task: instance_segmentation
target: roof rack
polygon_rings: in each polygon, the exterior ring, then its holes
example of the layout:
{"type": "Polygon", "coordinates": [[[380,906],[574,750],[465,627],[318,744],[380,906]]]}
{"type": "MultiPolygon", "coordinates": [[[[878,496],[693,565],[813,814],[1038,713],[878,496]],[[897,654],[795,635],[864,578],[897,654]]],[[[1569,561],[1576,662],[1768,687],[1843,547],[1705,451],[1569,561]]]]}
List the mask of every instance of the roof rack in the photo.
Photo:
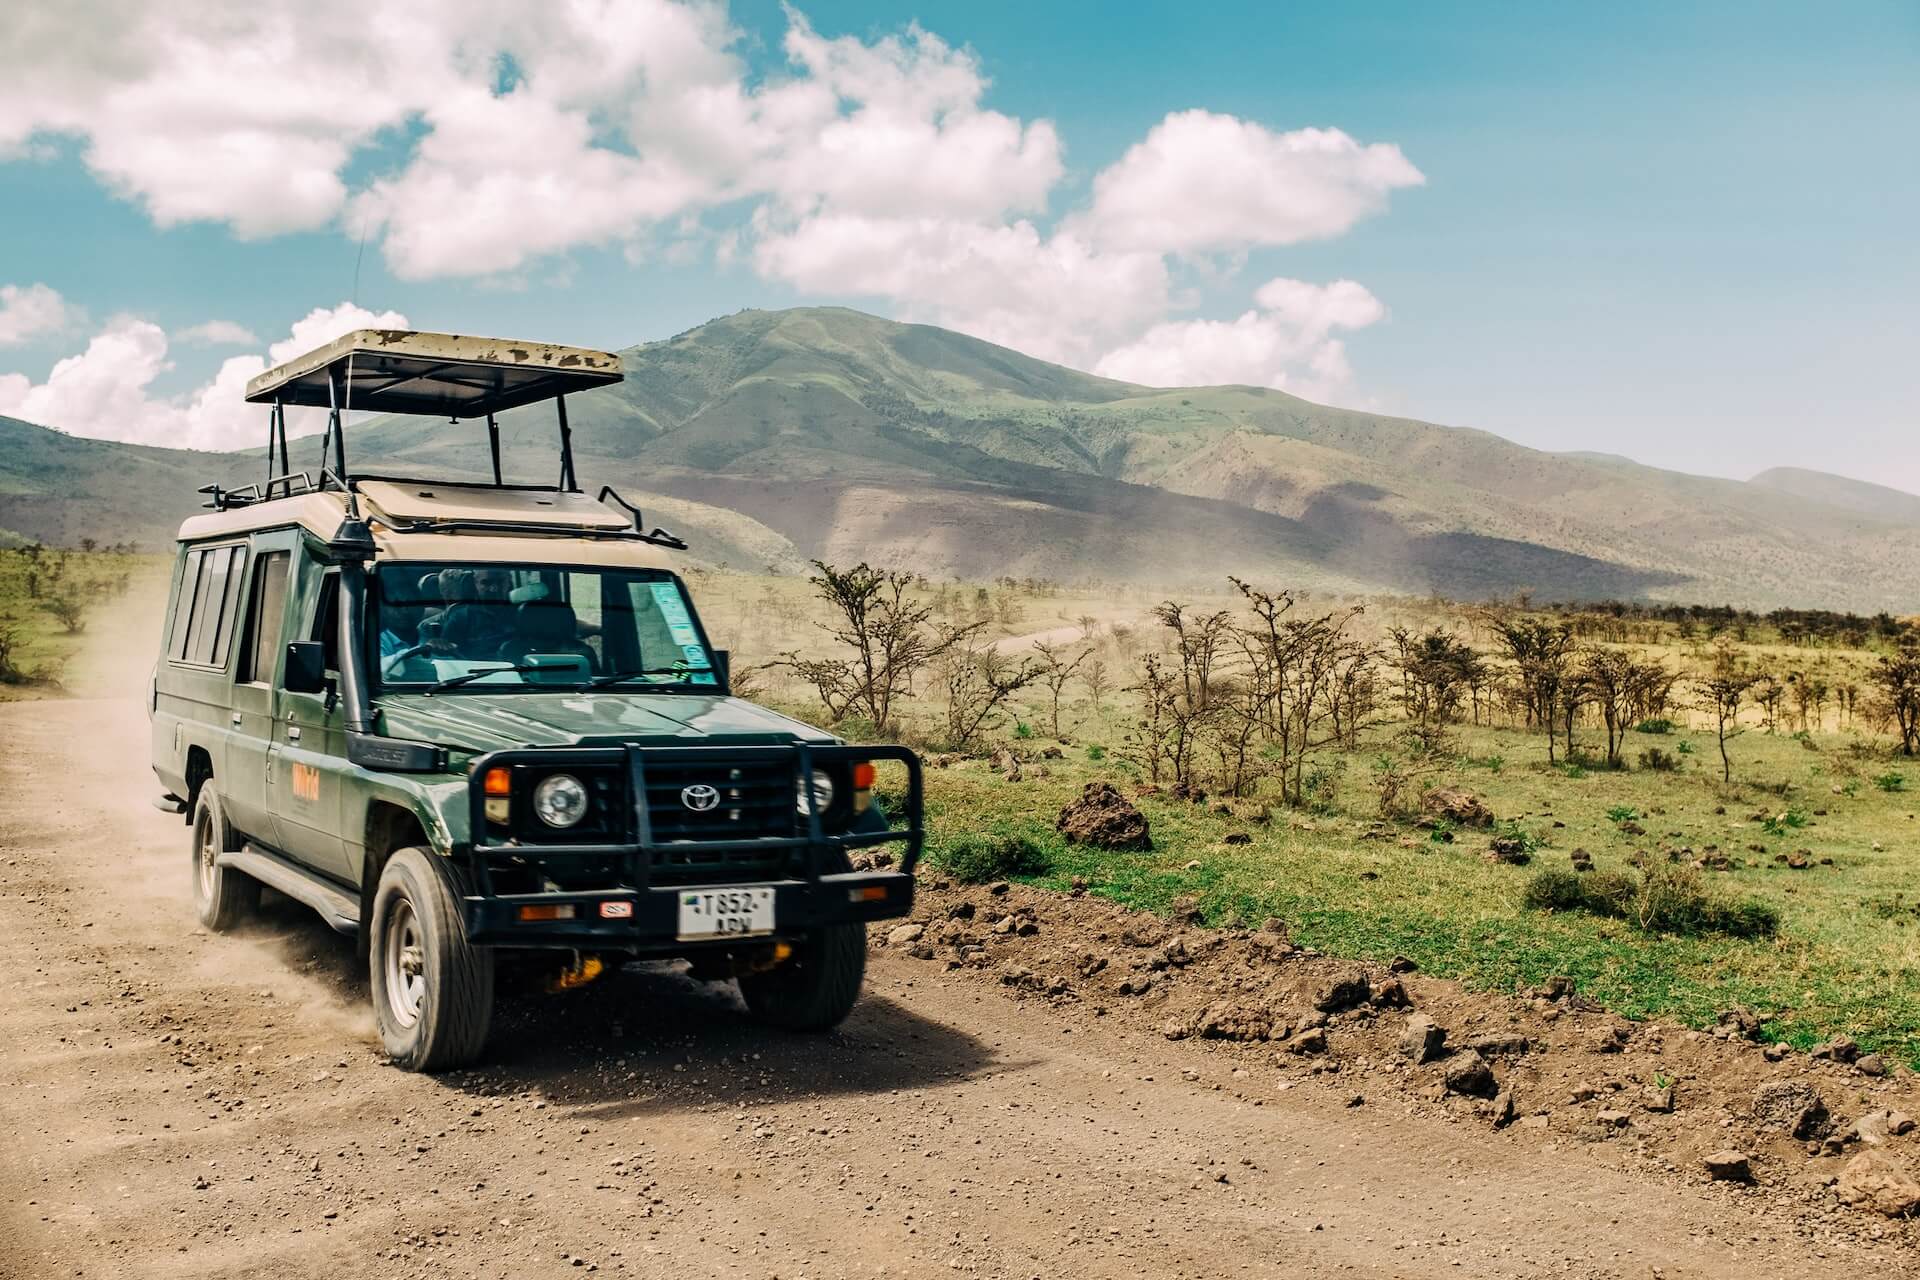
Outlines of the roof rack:
{"type": "MultiPolygon", "coordinates": [[[[561,468],[553,492],[579,494],[565,395],[611,384],[624,379],[618,355],[585,348],[408,330],[361,329],[252,378],[246,387],[247,402],[271,404],[266,478],[262,484],[229,489],[214,484],[201,489],[214,509],[223,510],[301,493],[332,489],[347,494],[349,516],[358,519],[357,482],[381,478],[350,473],[346,459],[343,416],[352,409],[399,414],[446,414],[452,421],[483,417],[488,429],[494,489],[509,489],[502,476],[497,413],[550,399],[556,403],[561,468]],[[289,461],[285,411],[288,405],[329,409],[319,470],[294,472],[289,461]]],[[[625,536],[655,537],[639,528],[639,512],[628,507],[636,522],[625,536]]]]}

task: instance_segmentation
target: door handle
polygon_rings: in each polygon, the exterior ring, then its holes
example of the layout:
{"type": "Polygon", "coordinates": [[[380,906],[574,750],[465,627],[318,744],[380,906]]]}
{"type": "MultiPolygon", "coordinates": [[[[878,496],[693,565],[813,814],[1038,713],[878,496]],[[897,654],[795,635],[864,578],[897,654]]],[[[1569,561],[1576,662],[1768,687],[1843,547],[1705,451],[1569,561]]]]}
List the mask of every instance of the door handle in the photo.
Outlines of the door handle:
{"type": "Polygon", "coordinates": [[[232,725],[237,726],[241,725],[242,721],[242,714],[236,711],[232,713],[230,719],[232,725]]]}
{"type": "Polygon", "coordinates": [[[289,726],[287,730],[287,736],[289,741],[300,742],[302,730],[296,726],[289,726]]]}

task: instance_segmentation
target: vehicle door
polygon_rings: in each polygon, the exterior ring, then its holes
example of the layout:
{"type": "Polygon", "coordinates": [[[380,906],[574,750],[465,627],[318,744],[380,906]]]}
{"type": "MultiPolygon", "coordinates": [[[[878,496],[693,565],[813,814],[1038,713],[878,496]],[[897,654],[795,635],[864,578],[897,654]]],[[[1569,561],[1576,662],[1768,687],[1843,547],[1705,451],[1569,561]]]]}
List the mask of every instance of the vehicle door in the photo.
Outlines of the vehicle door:
{"type": "Polygon", "coordinates": [[[324,646],[331,688],[323,694],[293,692],[275,682],[276,709],[268,782],[282,853],[328,876],[344,880],[351,875],[341,826],[344,812],[342,786],[346,749],[344,711],[339,698],[339,574],[302,551],[296,551],[293,596],[287,640],[315,640],[324,646]]]}
{"type": "Polygon", "coordinates": [[[247,589],[242,605],[244,621],[228,699],[229,733],[223,759],[216,763],[217,780],[232,823],[244,833],[266,844],[276,839],[268,780],[268,755],[274,731],[273,691],[282,665],[282,641],[287,619],[291,559],[298,546],[298,534],[289,529],[256,534],[251,541],[251,562],[246,577],[247,589]]]}

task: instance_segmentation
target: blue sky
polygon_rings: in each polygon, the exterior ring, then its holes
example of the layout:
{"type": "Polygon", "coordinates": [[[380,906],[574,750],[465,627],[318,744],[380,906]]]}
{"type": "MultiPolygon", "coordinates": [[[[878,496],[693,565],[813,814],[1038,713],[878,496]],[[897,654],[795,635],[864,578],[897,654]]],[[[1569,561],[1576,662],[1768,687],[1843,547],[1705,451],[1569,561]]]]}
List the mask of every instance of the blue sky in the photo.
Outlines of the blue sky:
{"type": "MultiPolygon", "coordinates": [[[[169,439],[218,410],[222,364],[287,341],[295,321],[349,300],[420,326],[617,346],[667,335],[740,307],[836,302],[967,329],[1072,363],[1145,380],[1262,380],[1318,398],[1492,430],[1540,448],[1604,450],[1675,468],[1744,477],[1769,465],[1807,465],[1920,490],[1919,226],[1920,5],[1900,3],[1555,6],[1423,5],[801,4],[814,62],[795,57],[781,5],[739,0],[673,68],[718,57],[702,84],[827,84],[839,105],[770,135],[763,102],[753,158],[709,166],[732,133],[658,173],[594,165],[651,156],[653,120],[672,119],[661,62],[617,66],[622,81],[588,101],[555,87],[614,60],[470,28],[464,53],[498,44],[496,87],[512,90],[517,71],[588,123],[579,156],[516,181],[575,183],[575,198],[522,211],[510,182],[496,216],[523,224],[475,227],[458,182],[432,205],[426,149],[467,129],[486,141],[449,147],[447,173],[490,168],[540,129],[430,106],[458,96],[462,50],[450,49],[436,89],[381,85],[381,49],[331,49],[308,61],[322,79],[289,94],[295,140],[342,137],[338,199],[276,206],[240,139],[266,128],[223,63],[271,43],[271,26],[173,65],[82,53],[41,56],[30,39],[1,39],[0,204],[0,287],[46,286],[61,298],[59,320],[0,334],[0,413],[36,407],[83,433],[169,439]],[[837,187],[791,171],[829,123],[861,128],[880,102],[902,119],[901,94],[948,74],[958,87],[929,109],[926,190],[901,198],[879,179],[837,187]],[[1183,209],[1195,171],[1267,187],[1203,245],[1180,232],[1221,200],[1183,209]],[[1297,178],[1259,173],[1281,139],[1306,129],[1339,130],[1354,146],[1297,178]],[[50,369],[134,318],[86,381],[47,390],[50,369]],[[1168,220],[1160,235],[1108,213],[1124,187],[1168,220]],[[253,344],[193,345],[183,332],[216,319],[251,330],[253,344]],[[510,230],[554,246],[499,269],[498,247],[510,230]],[[955,146],[956,121],[993,124],[999,149],[955,146]],[[1399,176],[1365,178],[1367,148],[1398,148],[1399,176]],[[1061,267],[1043,286],[999,288],[1035,273],[1026,256],[1061,267]],[[421,180],[362,201],[366,188],[405,172],[421,180]],[[892,48],[897,84],[861,60],[892,48]],[[1171,115],[1204,111],[1207,128],[1167,129],[1171,115]],[[34,59],[33,79],[8,75],[7,59],[34,59]],[[1085,257],[1061,260],[1072,235],[1093,245],[1085,257]]],[[[629,24],[657,48],[687,35],[673,15],[636,0],[629,24]]],[[[193,22],[192,3],[154,21],[193,22]]]]}

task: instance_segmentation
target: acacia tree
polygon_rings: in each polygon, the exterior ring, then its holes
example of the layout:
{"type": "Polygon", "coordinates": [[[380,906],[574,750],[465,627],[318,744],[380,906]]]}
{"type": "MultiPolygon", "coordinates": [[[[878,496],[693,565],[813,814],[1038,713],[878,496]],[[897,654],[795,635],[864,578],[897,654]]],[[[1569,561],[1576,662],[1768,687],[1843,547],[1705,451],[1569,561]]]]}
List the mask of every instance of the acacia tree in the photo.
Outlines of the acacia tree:
{"type": "Polygon", "coordinates": [[[1650,703],[1652,690],[1660,689],[1659,700],[1664,702],[1673,679],[1658,660],[1640,662],[1624,649],[1592,648],[1582,655],[1580,679],[1589,701],[1599,709],[1607,737],[1606,760],[1610,767],[1621,767],[1626,732],[1640,709],[1650,703]]]}
{"type": "Polygon", "coordinates": [[[1549,763],[1555,763],[1555,724],[1564,713],[1570,754],[1573,718],[1579,704],[1571,689],[1576,641],[1572,630],[1564,624],[1497,612],[1482,615],[1487,625],[1500,642],[1514,666],[1515,684],[1529,727],[1538,724],[1546,727],[1549,763]]]}
{"type": "Polygon", "coordinates": [[[838,721],[854,714],[865,715],[879,732],[892,730],[895,699],[910,688],[914,674],[987,625],[981,620],[935,631],[929,627],[934,607],[916,603],[907,593],[916,576],[906,571],[876,569],[863,562],[844,571],[817,559],[809,582],[838,615],[834,622],[818,624],[853,652],[850,657],[804,658],[792,650],[771,665],[788,667],[814,688],[832,720],[838,721]]]}
{"type": "Polygon", "coordinates": [[[1036,640],[1033,645],[1038,656],[1040,667],[1038,679],[1048,690],[1050,697],[1050,722],[1052,735],[1057,739],[1060,735],[1059,705],[1064,687],[1091,654],[1091,649],[1083,649],[1069,659],[1067,647],[1036,640]]]}
{"type": "Polygon", "coordinates": [[[1900,734],[1902,754],[1913,756],[1920,745],[1920,632],[1906,627],[1898,634],[1894,653],[1879,659],[1869,678],[1882,694],[1888,712],[1895,722],[1900,734]]]}
{"type": "Polygon", "coordinates": [[[1718,746],[1723,765],[1723,782],[1731,782],[1731,770],[1727,741],[1739,733],[1737,717],[1750,692],[1763,676],[1751,667],[1732,643],[1722,640],[1716,644],[1707,670],[1693,679],[1700,707],[1714,718],[1718,746]]]}
{"type": "Polygon", "coordinates": [[[991,646],[974,645],[968,628],[943,647],[935,668],[945,690],[948,747],[959,752],[968,749],[982,730],[990,727],[992,717],[1011,695],[1041,679],[1045,669],[1031,659],[1016,663],[991,646]]]}

